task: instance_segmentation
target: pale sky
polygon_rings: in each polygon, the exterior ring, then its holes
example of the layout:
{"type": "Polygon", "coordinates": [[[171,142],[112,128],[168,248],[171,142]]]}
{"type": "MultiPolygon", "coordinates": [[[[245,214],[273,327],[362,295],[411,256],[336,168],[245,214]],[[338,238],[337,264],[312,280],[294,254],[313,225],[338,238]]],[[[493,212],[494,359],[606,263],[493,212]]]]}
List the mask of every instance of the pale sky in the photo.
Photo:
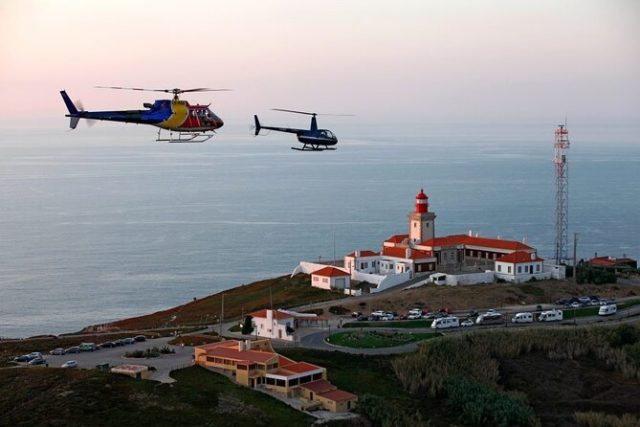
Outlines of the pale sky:
{"type": "Polygon", "coordinates": [[[1,123],[18,120],[34,127],[57,122],[66,111],[58,93],[63,88],[89,110],[141,108],[141,103],[154,100],[157,95],[93,89],[97,84],[156,88],[191,87],[233,88],[233,92],[193,95],[185,98],[193,102],[213,102],[213,109],[229,123],[250,123],[252,115],[276,107],[357,114],[358,119],[392,122],[517,122],[556,121],[568,114],[574,122],[640,123],[640,0],[467,1],[445,0],[387,1],[331,0],[137,1],[0,0],[0,87],[4,96],[0,108],[1,123]]]}

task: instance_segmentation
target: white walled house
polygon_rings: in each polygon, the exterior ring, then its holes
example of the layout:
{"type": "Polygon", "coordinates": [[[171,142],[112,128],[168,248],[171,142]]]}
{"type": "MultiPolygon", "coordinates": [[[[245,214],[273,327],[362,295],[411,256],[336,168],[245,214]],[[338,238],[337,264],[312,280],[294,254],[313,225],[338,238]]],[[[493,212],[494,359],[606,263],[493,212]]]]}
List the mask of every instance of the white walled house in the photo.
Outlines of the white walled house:
{"type": "Polygon", "coordinates": [[[495,277],[511,282],[520,283],[528,281],[533,277],[539,280],[550,278],[550,274],[544,271],[544,260],[533,253],[521,251],[517,251],[510,254],[502,256],[495,261],[495,277]]]}
{"type": "Polygon", "coordinates": [[[351,286],[350,279],[351,274],[339,268],[331,266],[327,266],[311,273],[311,286],[323,289],[335,289],[339,290],[350,289],[351,286]]]}
{"type": "Polygon", "coordinates": [[[249,314],[252,318],[252,325],[254,329],[252,335],[268,338],[290,341],[295,341],[296,336],[295,331],[300,327],[320,327],[327,326],[328,321],[326,317],[308,313],[300,313],[284,310],[276,310],[264,309],[249,314]]]}
{"type": "Polygon", "coordinates": [[[376,252],[368,250],[364,250],[360,251],[355,251],[349,254],[344,257],[344,265],[345,269],[352,273],[355,271],[372,274],[378,273],[379,267],[380,254],[376,252]]]}

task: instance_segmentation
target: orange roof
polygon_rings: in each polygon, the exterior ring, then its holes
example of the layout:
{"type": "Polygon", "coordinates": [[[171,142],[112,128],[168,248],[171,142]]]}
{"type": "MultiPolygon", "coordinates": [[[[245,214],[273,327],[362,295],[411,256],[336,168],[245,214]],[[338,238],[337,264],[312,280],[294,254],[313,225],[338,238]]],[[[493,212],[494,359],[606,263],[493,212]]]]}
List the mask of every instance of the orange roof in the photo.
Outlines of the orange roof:
{"type": "Polygon", "coordinates": [[[324,393],[337,389],[337,387],[325,380],[319,380],[300,385],[302,389],[303,388],[313,392],[317,394],[324,393]]]}
{"type": "Polygon", "coordinates": [[[389,238],[385,240],[385,242],[392,243],[401,243],[405,240],[408,239],[409,235],[407,234],[401,234],[399,235],[394,235],[389,238]]]}
{"type": "Polygon", "coordinates": [[[325,277],[335,277],[350,276],[350,274],[338,268],[330,266],[328,266],[318,270],[315,271],[311,274],[325,277]]]}
{"type": "Polygon", "coordinates": [[[518,251],[502,256],[495,260],[500,262],[519,263],[523,263],[535,261],[536,262],[543,261],[543,259],[534,254],[529,253],[527,252],[518,251]]]}
{"type": "Polygon", "coordinates": [[[320,393],[319,396],[337,402],[357,399],[357,396],[351,393],[341,390],[338,389],[330,391],[324,393],[320,393]]]}
{"type": "Polygon", "coordinates": [[[433,247],[440,246],[470,245],[475,246],[485,247],[489,249],[500,249],[516,251],[519,250],[531,250],[531,247],[523,243],[516,241],[463,235],[451,235],[449,236],[439,237],[425,241],[419,244],[419,246],[433,247]]]}
{"type": "MultiPolygon", "coordinates": [[[[294,317],[293,315],[282,312],[278,310],[273,310],[273,319],[280,320],[292,318],[294,317]]],[[[267,309],[263,309],[250,313],[249,315],[256,318],[267,318],[267,309]]]]}
{"type": "Polygon", "coordinates": [[[614,258],[606,256],[601,257],[596,257],[589,260],[589,263],[594,266],[608,267],[628,265],[629,264],[635,263],[635,260],[628,258],[614,258]]]}
{"type": "Polygon", "coordinates": [[[250,363],[265,363],[274,358],[279,357],[277,353],[255,349],[239,351],[238,340],[228,340],[197,347],[206,350],[207,356],[210,356],[223,358],[250,363]]]}
{"type": "MultiPolygon", "coordinates": [[[[359,257],[370,257],[377,256],[380,254],[378,253],[373,251],[367,250],[361,250],[360,253],[359,257]]],[[[347,257],[356,257],[356,252],[352,252],[348,254],[347,257]]]]}
{"type": "Polygon", "coordinates": [[[295,364],[296,362],[288,358],[281,355],[278,355],[278,363],[280,367],[284,368],[288,366],[288,365],[295,364]]]}
{"type": "MultiPolygon", "coordinates": [[[[383,247],[383,255],[393,257],[402,258],[406,258],[406,249],[397,247],[383,247]]],[[[411,249],[411,254],[409,259],[416,260],[420,259],[433,258],[432,252],[415,249],[411,249]]]]}
{"type": "Polygon", "coordinates": [[[295,362],[297,363],[290,364],[282,368],[295,373],[302,373],[316,370],[321,369],[320,367],[306,362],[295,362]]]}

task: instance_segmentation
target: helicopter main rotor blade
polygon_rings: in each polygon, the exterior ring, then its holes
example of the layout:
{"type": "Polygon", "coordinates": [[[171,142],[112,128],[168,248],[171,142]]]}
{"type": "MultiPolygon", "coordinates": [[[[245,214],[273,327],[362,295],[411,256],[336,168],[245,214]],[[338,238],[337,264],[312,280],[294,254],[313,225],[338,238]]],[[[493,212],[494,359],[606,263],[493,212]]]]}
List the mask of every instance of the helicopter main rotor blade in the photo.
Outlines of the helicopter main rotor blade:
{"type": "Polygon", "coordinates": [[[95,86],[96,88],[113,89],[123,90],[144,91],[162,92],[167,93],[179,94],[187,92],[194,92],[217,91],[229,91],[232,89],[219,89],[201,88],[185,89],[185,90],[177,88],[171,89],[154,89],[140,88],[130,87],[108,86],[95,86]]]}
{"type": "Polygon", "coordinates": [[[273,111],[289,112],[293,113],[309,115],[316,116],[338,116],[349,117],[354,116],[356,115],[350,114],[336,114],[316,113],[306,112],[294,110],[284,109],[274,108],[273,111]]]}

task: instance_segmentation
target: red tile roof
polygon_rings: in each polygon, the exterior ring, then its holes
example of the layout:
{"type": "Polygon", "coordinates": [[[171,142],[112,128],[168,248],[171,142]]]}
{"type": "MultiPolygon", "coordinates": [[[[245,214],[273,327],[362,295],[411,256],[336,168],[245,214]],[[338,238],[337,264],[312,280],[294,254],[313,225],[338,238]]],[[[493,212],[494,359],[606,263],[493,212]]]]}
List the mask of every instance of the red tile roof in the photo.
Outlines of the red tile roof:
{"type": "MultiPolygon", "coordinates": [[[[290,314],[285,313],[278,310],[273,310],[273,319],[280,320],[294,318],[294,316],[290,314]]],[[[267,309],[263,309],[250,313],[249,315],[256,318],[267,318],[267,309]]]]}
{"type": "Polygon", "coordinates": [[[317,394],[324,393],[337,389],[337,387],[325,380],[319,380],[304,384],[303,383],[300,387],[308,390],[313,392],[317,394]]]}
{"type": "Polygon", "coordinates": [[[316,275],[324,277],[337,277],[350,276],[350,274],[338,268],[330,266],[328,266],[321,269],[317,270],[312,273],[312,275],[316,275]]]}
{"type": "Polygon", "coordinates": [[[341,390],[338,389],[319,394],[321,397],[337,402],[357,399],[357,396],[351,393],[341,390]]]}
{"type": "MultiPolygon", "coordinates": [[[[359,257],[370,257],[377,256],[380,254],[378,253],[373,251],[367,250],[361,250],[360,253],[359,257]]],[[[347,255],[347,257],[356,257],[356,252],[352,252],[347,255]]]]}
{"type": "Polygon", "coordinates": [[[385,242],[392,243],[401,243],[405,240],[408,239],[409,235],[407,234],[401,234],[399,235],[394,235],[389,238],[385,240],[385,242]]]}
{"type": "MultiPolygon", "coordinates": [[[[382,254],[386,256],[400,258],[406,258],[406,249],[399,247],[384,247],[382,254]]],[[[409,259],[416,260],[429,258],[433,258],[432,252],[415,249],[411,249],[411,254],[409,259]]]]}
{"type": "Polygon", "coordinates": [[[462,234],[464,235],[454,235],[439,237],[422,242],[418,246],[432,247],[441,246],[454,246],[459,245],[484,247],[490,249],[500,249],[516,251],[519,250],[531,250],[531,247],[523,243],[516,241],[490,238],[470,236],[462,234]]]}
{"type": "Polygon", "coordinates": [[[630,258],[614,258],[606,256],[601,257],[596,257],[589,260],[589,263],[594,266],[608,267],[619,266],[627,265],[635,263],[636,261],[630,258]]]}
{"type": "Polygon", "coordinates": [[[282,368],[295,373],[301,373],[308,372],[320,369],[322,369],[321,367],[305,362],[297,362],[283,367],[282,368]]]}
{"type": "Polygon", "coordinates": [[[281,355],[278,355],[279,358],[278,361],[279,366],[283,368],[286,368],[286,366],[297,363],[297,362],[294,361],[288,358],[281,355]]]}
{"type": "Polygon", "coordinates": [[[253,350],[247,350],[239,351],[238,346],[238,341],[232,340],[228,341],[232,343],[236,343],[232,346],[231,345],[225,346],[222,345],[218,346],[200,346],[200,348],[205,348],[207,357],[217,357],[239,361],[250,363],[265,363],[279,356],[275,353],[265,351],[253,350]]]}
{"type": "Polygon", "coordinates": [[[543,259],[534,254],[529,253],[527,252],[518,251],[502,256],[495,260],[501,262],[515,263],[519,263],[538,262],[543,261],[543,259]]]}

